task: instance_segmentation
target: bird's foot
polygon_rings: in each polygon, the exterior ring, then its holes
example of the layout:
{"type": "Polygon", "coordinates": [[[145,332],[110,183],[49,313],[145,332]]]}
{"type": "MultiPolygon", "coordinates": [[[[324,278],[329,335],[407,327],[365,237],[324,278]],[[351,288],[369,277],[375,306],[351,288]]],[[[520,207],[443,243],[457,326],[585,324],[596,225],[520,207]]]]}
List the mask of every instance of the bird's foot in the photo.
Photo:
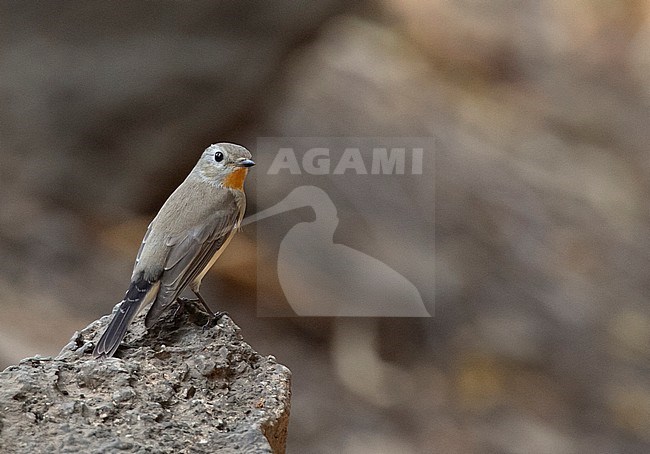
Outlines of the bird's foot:
{"type": "Polygon", "coordinates": [[[218,311],[215,313],[211,314],[211,315],[208,320],[208,322],[203,325],[203,331],[206,331],[214,327],[223,316],[228,316],[228,313],[225,311],[218,311]]]}
{"type": "Polygon", "coordinates": [[[177,306],[173,314],[172,319],[174,319],[179,315],[183,314],[186,310],[186,306],[189,304],[195,304],[199,301],[198,300],[179,297],[180,298],[177,298],[175,302],[176,302],[177,306]]]}
{"type": "Polygon", "coordinates": [[[206,331],[214,327],[223,316],[229,314],[224,311],[219,311],[215,313],[210,310],[208,306],[203,303],[199,298],[193,299],[180,297],[176,299],[177,307],[174,313],[173,317],[176,318],[176,316],[186,312],[194,319],[199,318],[199,320],[207,318],[207,322],[202,325],[203,330],[206,331]]]}

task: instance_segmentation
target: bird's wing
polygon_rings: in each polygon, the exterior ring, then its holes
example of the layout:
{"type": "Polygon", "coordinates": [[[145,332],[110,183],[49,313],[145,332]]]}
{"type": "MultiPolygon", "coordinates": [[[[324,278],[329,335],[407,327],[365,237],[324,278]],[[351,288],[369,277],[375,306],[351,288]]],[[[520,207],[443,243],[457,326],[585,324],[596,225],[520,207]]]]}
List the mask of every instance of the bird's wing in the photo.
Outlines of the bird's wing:
{"type": "Polygon", "coordinates": [[[144,236],[137,254],[136,257],[134,267],[135,268],[138,264],[141,258],[141,255],[149,236],[152,230],[152,224],[154,223],[150,223],[144,236]]]}
{"type": "Polygon", "coordinates": [[[207,218],[205,222],[168,239],[165,244],[169,249],[160,280],[161,285],[157,296],[146,316],[145,323],[147,327],[152,326],[167,306],[173,302],[186,286],[196,278],[204,269],[214,255],[224,244],[241,220],[242,206],[234,201],[225,208],[219,210],[207,218]]]}

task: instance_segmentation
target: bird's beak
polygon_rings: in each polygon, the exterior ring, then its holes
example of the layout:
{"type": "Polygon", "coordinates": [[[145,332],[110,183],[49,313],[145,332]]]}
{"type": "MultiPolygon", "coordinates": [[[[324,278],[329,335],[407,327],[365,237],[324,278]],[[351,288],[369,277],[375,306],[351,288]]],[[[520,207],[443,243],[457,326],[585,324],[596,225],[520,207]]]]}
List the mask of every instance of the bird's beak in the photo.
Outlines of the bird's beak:
{"type": "Polygon", "coordinates": [[[243,158],[241,158],[236,161],[235,165],[239,167],[251,167],[255,165],[255,162],[249,159],[243,158]]]}

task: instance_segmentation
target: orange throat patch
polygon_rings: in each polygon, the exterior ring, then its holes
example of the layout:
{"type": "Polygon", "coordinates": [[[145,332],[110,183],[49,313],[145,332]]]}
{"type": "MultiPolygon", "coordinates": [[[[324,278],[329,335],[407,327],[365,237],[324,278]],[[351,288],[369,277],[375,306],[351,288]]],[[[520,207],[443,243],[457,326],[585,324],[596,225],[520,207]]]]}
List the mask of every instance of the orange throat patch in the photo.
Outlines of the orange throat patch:
{"type": "Polygon", "coordinates": [[[248,169],[243,167],[242,168],[238,168],[225,177],[223,181],[223,186],[228,188],[242,191],[245,178],[246,178],[248,169]]]}

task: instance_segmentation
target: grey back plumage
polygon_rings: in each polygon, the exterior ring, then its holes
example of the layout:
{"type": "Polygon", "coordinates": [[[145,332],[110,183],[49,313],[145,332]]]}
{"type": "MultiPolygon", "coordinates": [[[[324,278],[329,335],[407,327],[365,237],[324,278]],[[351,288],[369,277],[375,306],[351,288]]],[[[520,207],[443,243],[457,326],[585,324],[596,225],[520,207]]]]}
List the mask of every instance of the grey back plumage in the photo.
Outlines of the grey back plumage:
{"type": "MultiPolygon", "coordinates": [[[[202,182],[190,182],[187,186],[198,193],[205,192],[206,201],[199,213],[195,211],[194,216],[169,219],[154,219],[149,228],[150,233],[145,241],[152,245],[149,249],[146,243],[142,249],[143,259],[149,264],[147,269],[156,271],[159,275],[151,277],[155,280],[159,280],[161,284],[158,294],[147,315],[145,323],[147,327],[153,325],[163,310],[175,300],[186,286],[194,281],[233,234],[245,211],[245,198],[243,193],[223,188],[209,188],[202,182]],[[159,233],[158,224],[168,225],[174,223],[174,232],[167,230],[159,233]],[[155,265],[151,268],[153,255],[155,259],[155,265]]],[[[162,212],[172,217],[176,210],[171,208],[162,212]]],[[[177,199],[171,196],[169,200],[172,205],[177,199]]],[[[139,269],[137,264],[134,273],[139,269]]]]}

